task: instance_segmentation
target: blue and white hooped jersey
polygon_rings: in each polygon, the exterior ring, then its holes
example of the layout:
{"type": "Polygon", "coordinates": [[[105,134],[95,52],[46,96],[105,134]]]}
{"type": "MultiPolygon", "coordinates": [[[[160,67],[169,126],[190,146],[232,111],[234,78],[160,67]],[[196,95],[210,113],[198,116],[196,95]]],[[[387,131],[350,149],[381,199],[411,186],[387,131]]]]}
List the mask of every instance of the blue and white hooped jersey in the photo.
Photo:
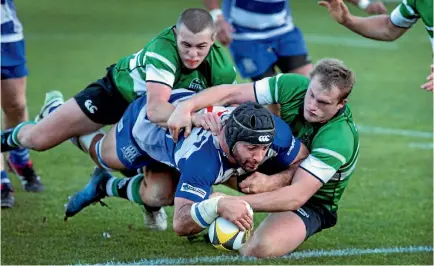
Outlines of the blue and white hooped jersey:
{"type": "MultiPolygon", "coordinates": [[[[118,155],[125,165],[132,167],[127,163],[131,161],[136,168],[145,165],[151,159],[163,163],[180,171],[181,175],[175,196],[185,198],[197,202],[208,198],[212,185],[222,183],[228,180],[231,176],[246,173],[240,167],[229,162],[226,155],[221,148],[218,139],[209,131],[199,128],[193,128],[190,135],[186,138],[181,134],[178,142],[174,143],[168,129],[159,126],[149,121],[146,115],[146,97],[142,96],[130,104],[117,126],[117,145],[118,155]]],[[[289,166],[297,156],[300,148],[300,141],[294,137],[290,128],[284,121],[275,116],[276,132],[274,140],[270,147],[265,159],[273,158],[273,165],[280,169],[289,166]]],[[[176,106],[180,101],[190,98],[195,93],[184,89],[177,89],[172,91],[169,102],[176,106]]],[[[230,107],[210,107],[200,110],[200,112],[215,112],[223,119],[236,108],[230,107]]]]}
{"type": "MultiPolygon", "coordinates": [[[[190,136],[180,141],[174,148],[174,161],[181,174],[175,195],[175,197],[182,197],[197,202],[207,199],[210,195],[212,186],[227,181],[231,176],[244,174],[245,172],[242,168],[229,162],[225,154],[222,150],[216,136],[213,136],[210,132],[203,129],[195,128],[190,136]]],[[[287,168],[294,160],[298,154],[300,149],[300,141],[293,136],[289,126],[284,121],[275,116],[276,124],[276,135],[273,143],[272,143],[264,161],[273,158],[273,162],[277,169],[287,168]]]]}
{"type": "Polygon", "coordinates": [[[222,4],[223,15],[228,22],[231,23],[235,30],[235,31],[232,35],[233,40],[247,40],[268,39],[288,32],[293,30],[294,26],[289,5],[288,0],[224,0],[222,4]]]}
{"type": "Polygon", "coordinates": [[[1,42],[4,43],[15,42],[23,40],[23,30],[22,25],[18,18],[13,0],[1,0],[1,42]]]}

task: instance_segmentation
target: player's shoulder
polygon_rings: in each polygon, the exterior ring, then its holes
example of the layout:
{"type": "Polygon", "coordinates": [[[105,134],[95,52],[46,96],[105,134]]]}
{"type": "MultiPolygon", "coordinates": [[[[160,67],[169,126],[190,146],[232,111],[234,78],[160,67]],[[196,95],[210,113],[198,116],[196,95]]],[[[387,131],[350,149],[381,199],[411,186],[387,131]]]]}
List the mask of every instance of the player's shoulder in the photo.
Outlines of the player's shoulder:
{"type": "Polygon", "coordinates": [[[168,27],[161,32],[147,43],[144,50],[147,51],[153,51],[153,52],[157,51],[160,53],[170,53],[177,52],[176,45],[176,41],[175,34],[173,30],[173,27],[168,27]]]}
{"type": "Polygon", "coordinates": [[[208,163],[214,162],[215,160],[219,158],[215,140],[211,132],[206,130],[202,128],[193,128],[189,136],[185,138],[182,136],[183,132],[181,134],[180,139],[176,146],[175,151],[174,157],[177,164],[182,160],[194,160],[197,165],[202,165],[206,164],[208,167],[208,163]]]}
{"type": "Polygon", "coordinates": [[[278,102],[282,104],[289,102],[297,101],[304,98],[304,96],[308,88],[310,82],[309,78],[299,74],[289,73],[282,73],[284,74],[279,74],[273,77],[269,78],[268,83],[269,89],[272,97],[274,97],[274,102],[278,102]]]}
{"type": "Polygon", "coordinates": [[[284,81],[291,81],[296,80],[300,82],[305,82],[309,83],[310,81],[310,79],[306,76],[300,74],[294,73],[283,73],[276,75],[277,76],[284,81]]]}
{"type": "Polygon", "coordinates": [[[285,87],[287,86],[290,88],[299,88],[300,92],[305,92],[307,89],[310,82],[310,79],[306,76],[294,73],[285,73],[281,74],[276,75],[276,82],[280,85],[285,87]]]}
{"type": "Polygon", "coordinates": [[[236,72],[233,64],[231,60],[227,55],[223,48],[219,45],[219,44],[215,43],[211,46],[209,54],[207,55],[207,60],[211,67],[212,73],[214,76],[218,77],[222,75],[230,75],[235,77],[236,72]]]}
{"type": "Polygon", "coordinates": [[[286,123],[280,118],[276,116],[274,116],[275,124],[275,136],[272,145],[274,150],[276,147],[277,149],[290,147],[293,140],[293,137],[292,132],[290,126],[286,123]]]}

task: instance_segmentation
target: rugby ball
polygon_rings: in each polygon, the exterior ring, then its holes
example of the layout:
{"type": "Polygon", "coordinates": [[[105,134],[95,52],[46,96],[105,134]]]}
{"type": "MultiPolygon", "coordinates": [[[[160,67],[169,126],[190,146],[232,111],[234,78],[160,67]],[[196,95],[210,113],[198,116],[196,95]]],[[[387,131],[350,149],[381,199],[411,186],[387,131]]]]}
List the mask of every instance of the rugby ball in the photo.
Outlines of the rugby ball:
{"type": "MultiPolygon", "coordinates": [[[[208,232],[209,239],[211,244],[216,248],[220,250],[231,251],[239,250],[247,241],[251,234],[251,230],[245,231],[241,231],[236,225],[222,217],[218,217],[210,226],[208,232]]],[[[253,217],[253,211],[249,205],[248,206],[253,217]]]]}

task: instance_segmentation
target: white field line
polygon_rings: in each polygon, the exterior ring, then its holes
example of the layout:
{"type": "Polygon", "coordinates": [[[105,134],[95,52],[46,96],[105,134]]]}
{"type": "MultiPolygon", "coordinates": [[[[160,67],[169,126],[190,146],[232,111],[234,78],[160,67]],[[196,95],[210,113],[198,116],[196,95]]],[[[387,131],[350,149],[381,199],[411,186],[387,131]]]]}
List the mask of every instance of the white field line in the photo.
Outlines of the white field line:
{"type": "Polygon", "coordinates": [[[335,46],[336,45],[349,47],[368,48],[380,49],[389,50],[394,50],[398,49],[398,44],[394,42],[384,42],[376,41],[365,38],[355,35],[354,37],[334,36],[330,35],[308,34],[304,34],[307,43],[319,44],[326,45],[331,45],[335,46]]]}
{"type": "Polygon", "coordinates": [[[361,133],[371,134],[388,135],[404,136],[421,138],[432,139],[433,139],[433,133],[434,132],[409,130],[399,129],[388,128],[373,126],[357,125],[358,131],[361,133]]]}
{"type": "Polygon", "coordinates": [[[400,129],[395,129],[380,127],[358,125],[358,131],[362,134],[380,135],[391,136],[400,136],[418,138],[423,138],[428,140],[431,139],[431,141],[427,142],[411,142],[406,145],[411,148],[416,149],[431,150],[434,148],[434,144],[432,140],[433,138],[433,132],[423,131],[406,130],[400,129]]]}
{"type": "MultiPolygon", "coordinates": [[[[383,248],[361,249],[354,248],[330,250],[315,250],[297,251],[282,257],[279,259],[288,260],[293,260],[309,258],[324,257],[333,257],[356,256],[372,254],[385,254],[408,253],[433,253],[433,246],[409,246],[407,247],[395,247],[383,248]]],[[[206,263],[208,264],[227,263],[236,262],[255,263],[258,259],[250,257],[244,257],[237,255],[222,255],[218,256],[209,256],[189,258],[168,258],[148,259],[144,259],[131,262],[122,262],[110,261],[97,265],[120,265],[118,264],[129,265],[176,265],[185,264],[183,265],[202,264],[206,263]]]]}
{"type": "Polygon", "coordinates": [[[432,142],[412,142],[407,145],[411,148],[422,149],[434,149],[434,143],[432,142]]]}

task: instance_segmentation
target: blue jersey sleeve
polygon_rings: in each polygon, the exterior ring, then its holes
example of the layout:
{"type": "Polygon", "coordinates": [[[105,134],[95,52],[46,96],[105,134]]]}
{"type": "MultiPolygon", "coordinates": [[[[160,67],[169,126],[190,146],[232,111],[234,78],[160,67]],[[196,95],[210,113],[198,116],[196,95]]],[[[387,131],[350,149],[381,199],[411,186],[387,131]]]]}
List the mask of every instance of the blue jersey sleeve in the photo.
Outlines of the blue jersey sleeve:
{"type": "Polygon", "coordinates": [[[275,116],[275,138],[271,146],[271,148],[278,154],[273,158],[273,162],[278,164],[282,167],[287,167],[292,164],[292,163],[298,154],[300,149],[300,141],[293,135],[292,131],[288,125],[281,119],[275,116]]]}
{"type": "Polygon", "coordinates": [[[221,165],[217,149],[216,148],[213,143],[212,136],[199,147],[192,145],[190,149],[194,149],[194,152],[187,152],[188,156],[179,160],[178,167],[181,173],[180,179],[175,193],[175,197],[181,197],[195,202],[199,202],[209,198],[212,186],[215,182],[219,174],[221,165]]]}

